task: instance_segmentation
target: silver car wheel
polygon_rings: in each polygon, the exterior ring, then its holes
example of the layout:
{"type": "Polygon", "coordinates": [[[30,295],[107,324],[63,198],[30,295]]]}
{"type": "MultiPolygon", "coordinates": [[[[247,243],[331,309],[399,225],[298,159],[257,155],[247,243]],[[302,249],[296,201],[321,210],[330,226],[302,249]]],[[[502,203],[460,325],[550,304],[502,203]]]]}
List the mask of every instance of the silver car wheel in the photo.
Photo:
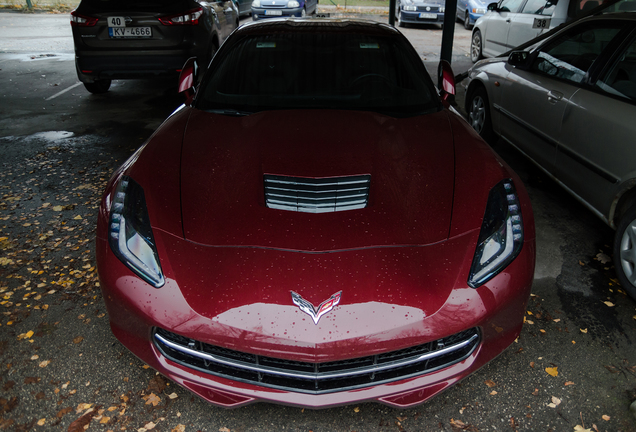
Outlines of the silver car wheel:
{"type": "Polygon", "coordinates": [[[486,107],[484,99],[480,95],[476,95],[472,100],[469,115],[469,122],[475,131],[481,134],[485,124],[486,118],[486,107]]]}
{"type": "Polygon", "coordinates": [[[635,270],[636,262],[636,220],[633,220],[625,229],[620,242],[620,261],[624,274],[631,284],[636,286],[636,274],[635,270]]]}
{"type": "Polygon", "coordinates": [[[479,30],[474,30],[471,41],[471,61],[476,62],[482,58],[483,58],[482,51],[482,43],[481,34],[479,30]]]}

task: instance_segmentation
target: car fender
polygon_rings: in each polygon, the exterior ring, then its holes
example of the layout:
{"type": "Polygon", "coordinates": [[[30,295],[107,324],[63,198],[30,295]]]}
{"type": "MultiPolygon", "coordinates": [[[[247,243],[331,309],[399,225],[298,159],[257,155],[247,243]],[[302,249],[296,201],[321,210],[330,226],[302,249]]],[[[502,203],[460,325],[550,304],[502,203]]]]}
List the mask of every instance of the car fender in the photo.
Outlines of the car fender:
{"type": "Polygon", "coordinates": [[[466,88],[465,110],[469,113],[469,99],[473,91],[479,87],[483,87],[486,91],[488,98],[493,130],[496,134],[499,134],[499,112],[494,109],[494,105],[500,98],[500,92],[495,90],[497,88],[494,83],[494,81],[485,71],[480,71],[475,75],[469,77],[470,81],[466,88]]]}

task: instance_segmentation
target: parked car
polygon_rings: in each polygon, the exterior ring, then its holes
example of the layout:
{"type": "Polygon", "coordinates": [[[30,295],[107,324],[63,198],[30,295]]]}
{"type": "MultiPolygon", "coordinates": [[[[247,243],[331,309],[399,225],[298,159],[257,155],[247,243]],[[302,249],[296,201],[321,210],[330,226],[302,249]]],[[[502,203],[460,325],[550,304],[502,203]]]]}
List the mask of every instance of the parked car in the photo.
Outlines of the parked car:
{"type": "MultiPolygon", "coordinates": [[[[474,24],[471,42],[471,60],[475,62],[482,58],[495,57],[533,39],[541,34],[562,24],[573,20],[606,3],[615,3],[615,1],[597,0],[502,0],[498,2],[489,4],[487,13],[474,24]]],[[[630,10],[629,2],[624,2],[623,6],[630,10]]]]}
{"type": "Polygon", "coordinates": [[[252,19],[255,21],[266,18],[299,17],[304,17],[308,15],[315,15],[317,7],[318,0],[253,0],[251,6],[252,19]]]}
{"type": "Polygon", "coordinates": [[[71,14],[71,21],[78,77],[90,93],[105,93],[110,87],[112,79],[142,78],[168,74],[176,75],[188,58],[195,56],[201,59],[202,63],[209,61],[222,42],[238,25],[238,12],[232,1],[205,2],[196,0],[160,0],[152,2],[135,0],[83,0],[71,14]]]}
{"type": "Polygon", "coordinates": [[[403,408],[421,403],[491,361],[519,336],[534,275],[535,237],[532,209],[522,182],[450,106],[448,96],[454,92],[453,74],[448,63],[441,64],[440,97],[417,52],[400,32],[387,24],[349,20],[261,20],[241,26],[223,44],[195,91],[194,59],[184,66],[179,85],[188,99],[109,180],[100,208],[97,231],[97,266],[112,329],[119,341],[157,371],[214,404],[232,407],[263,401],[318,408],[369,400],[403,408]]]}
{"type": "Polygon", "coordinates": [[[481,0],[457,0],[457,19],[463,22],[465,28],[468,29],[472,28],[477,20],[486,13],[487,4],[481,0]]]}
{"type": "Polygon", "coordinates": [[[636,13],[598,15],[572,24],[525,51],[515,51],[507,58],[483,60],[468,70],[469,82],[467,87],[466,106],[470,123],[486,139],[496,134],[519,150],[616,231],[614,246],[614,260],[618,278],[622,286],[632,297],[636,298],[636,148],[634,139],[636,133],[636,13]]]}
{"type": "Polygon", "coordinates": [[[408,24],[438,24],[443,26],[445,7],[445,0],[397,0],[396,5],[396,25],[402,27],[408,24]]]}
{"type": "Polygon", "coordinates": [[[233,0],[237,8],[239,16],[244,16],[248,15],[248,17],[251,13],[251,10],[252,0],[233,0]]]}

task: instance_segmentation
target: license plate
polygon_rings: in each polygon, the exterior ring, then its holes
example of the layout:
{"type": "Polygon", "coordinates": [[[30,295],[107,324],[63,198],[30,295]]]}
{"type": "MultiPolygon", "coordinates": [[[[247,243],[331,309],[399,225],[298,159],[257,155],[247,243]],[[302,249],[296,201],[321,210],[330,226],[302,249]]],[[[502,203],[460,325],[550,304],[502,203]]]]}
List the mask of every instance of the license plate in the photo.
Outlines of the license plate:
{"type": "Polygon", "coordinates": [[[150,27],[137,27],[117,28],[109,27],[109,36],[112,38],[148,38],[152,37],[152,31],[150,27]]]}
{"type": "Polygon", "coordinates": [[[265,10],[265,15],[270,16],[282,16],[282,11],[280,10],[265,10]]]}
{"type": "Polygon", "coordinates": [[[437,14],[429,13],[420,13],[419,16],[420,19],[437,19],[437,14]]]}
{"type": "Polygon", "coordinates": [[[547,18],[548,19],[540,18],[535,18],[533,24],[533,28],[538,29],[546,29],[550,27],[550,23],[551,19],[547,18]]]}

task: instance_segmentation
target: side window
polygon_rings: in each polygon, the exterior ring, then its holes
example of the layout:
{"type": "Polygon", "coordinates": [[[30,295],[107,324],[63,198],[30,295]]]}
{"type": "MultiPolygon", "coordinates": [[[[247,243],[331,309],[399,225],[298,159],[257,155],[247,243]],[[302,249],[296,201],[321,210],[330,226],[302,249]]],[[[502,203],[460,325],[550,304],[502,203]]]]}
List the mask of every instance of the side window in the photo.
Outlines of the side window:
{"type": "Polygon", "coordinates": [[[584,79],[587,72],[596,59],[621,29],[621,24],[596,22],[578,26],[571,31],[541,48],[532,65],[532,70],[557,78],[580,84],[584,79]]]}
{"type": "Polygon", "coordinates": [[[633,41],[621,55],[616,62],[602,78],[597,81],[596,86],[609,93],[617,96],[636,101],[636,41],[633,41]]]}
{"type": "Polygon", "coordinates": [[[523,8],[522,13],[527,14],[534,14],[546,16],[550,16],[552,15],[557,4],[558,0],[528,0],[523,8]]]}
{"type": "Polygon", "coordinates": [[[510,12],[514,13],[518,12],[523,2],[523,0],[502,0],[499,4],[498,8],[500,12],[510,12]]]}

